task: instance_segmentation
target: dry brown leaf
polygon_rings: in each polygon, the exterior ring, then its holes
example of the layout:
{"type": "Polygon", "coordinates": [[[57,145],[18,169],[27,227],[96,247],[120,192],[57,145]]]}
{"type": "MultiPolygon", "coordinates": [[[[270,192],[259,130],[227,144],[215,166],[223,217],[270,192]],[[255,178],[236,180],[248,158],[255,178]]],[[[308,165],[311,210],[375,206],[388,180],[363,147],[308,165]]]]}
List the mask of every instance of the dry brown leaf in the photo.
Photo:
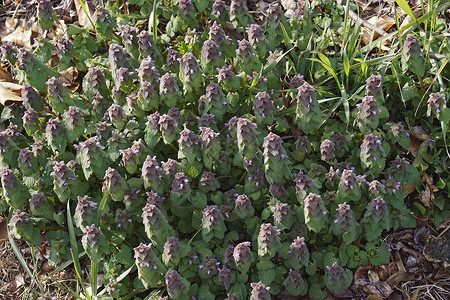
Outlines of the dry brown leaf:
{"type": "Polygon", "coordinates": [[[31,44],[32,40],[33,32],[31,28],[20,26],[18,26],[14,31],[6,36],[1,40],[4,42],[11,42],[16,45],[19,46],[24,47],[31,48],[31,44]]]}
{"type": "Polygon", "coordinates": [[[416,184],[407,182],[406,182],[402,184],[401,189],[404,196],[405,199],[409,194],[413,193],[416,189],[416,184]]]}
{"type": "Polygon", "coordinates": [[[389,277],[386,281],[387,284],[392,288],[394,288],[399,283],[403,281],[407,281],[411,280],[414,276],[414,274],[412,273],[399,271],[389,277]]]}
{"type": "Polygon", "coordinates": [[[16,102],[22,102],[22,99],[20,95],[20,92],[22,88],[22,85],[17,84],[9,82],[0,82],[0,104],[4,105],[5,106],[10,106],[16,102]]]}
{"type": "Polygon", "coordinates": [[[434,195],[429,187],[430,186],[426,186],[424,191],[421,192],[417,197],[422,203],[426,207],[430,208],[431,210],[433,207],[433,203],[432,203],[434,199],[434,195]]]}
{"type": "Polygon", "coordinates": [[[8,240],[7,223],[8,222],[4,219],[1,219],[0,222],[0,242],[8,240]]]}
{"type": "Polygon", "coordinates": [[[1,66],[0,67],[0,81],[13,82],[13,79],[11,75],[3,65],[1,66]]]}
{"type": "MultiPolygon", "coordinates": [[[[86,13],[80,3],[79,0],[74,0],[75,6],[77,13],[79,26],[84,27],[90,23],[89,19],[86,13]]],[[[93,11],[91,5],[90,6],[89,2],[85,2],[85,5],[88,11],[90,16],[89,16],[92,20],[93,11]]]]}
{"type": "Polygon", "coordinates": [[[415,138],[419,139],[421,141],[426,141],[430,139],[431,138],[430,135],[428,135],[422,127],[418,126],[415,126],[410,128],[410,135],[414,137],[415,138]]]}
{"type": "Polygon", "coordinates": [[[78,88],[79,87],[79,83],[75,81],[78,77],[78,72],[75,67],[71,67],[59,73],[60,75],[60,80],[71,92],[75,92],[78,88]]]}

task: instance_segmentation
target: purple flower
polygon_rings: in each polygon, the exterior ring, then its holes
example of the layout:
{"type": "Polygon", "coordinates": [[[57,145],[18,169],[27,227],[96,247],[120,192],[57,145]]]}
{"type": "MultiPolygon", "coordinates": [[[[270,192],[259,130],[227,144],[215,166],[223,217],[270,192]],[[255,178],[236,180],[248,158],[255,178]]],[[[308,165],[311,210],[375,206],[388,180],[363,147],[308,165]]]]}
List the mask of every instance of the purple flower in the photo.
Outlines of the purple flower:
{"type": "Polygon", "coordinates": [[[92,226],[86,226],[83,230],[83,231],[85,234],[87,241],[88,246],[91,247],[95,246],[95,245],[100,238],[101,236],[100,230],[97,228],[96,228],[95,224],[90,225],[92,226]]]}
{"type": "Polygon", "coordinates": [[[219,279],[223,284],[224,286],[227,291],[232,281],[232,271],[225,266],[223,266],[223,267],[219,269],[219,274],[218,272],[219,279]]]}
{"type": "Polygon", "coordinates": [[[215,0],[212,6],[212,10],[211,13],[217,20],[221,16],[225,14],[226,7],[225,6],[225,2],[221,0],[215,0]]]}
{"type": "Polygon", "coordinates": [[[16,210],[15,214],[11,217],[10,222],[9,224],[14,228],[21,227],[29,223],[30,219],[28,214],[19,210],[16,210]]]}
{"type": "Polygon", "coordinates": [[[320,150],[322,157],[323,160],[328,161],[332,159],[334,157],[335,147],[334,143],[330,140],[327,139],[323,141],[322,142],[320,146],[320,150]]]}
{"type": "Polygon", "coordinates": [[[265,39],[264,33],[264,29],[261,25],[255,24],[251,24],[247,31],[249,42],[250,42],[252,46],[257,47],[258,44],[263,42],[265,39]]]}
{"type": "Polygon", "coordinates": [[[241,269],[242,270],[247,271],[252,261],[252,256],[250,248],[251,243],[249,242],[241,242],[234,248],[233,255],[234,261],[237,267],[241,269]]]}
{"type": "Polygon", "coordinates": [[[245,217],[250,217],[253,215],[254,209],[250,200],[246,195],[240,195],[236,198],[235,203],[235,211],[238,216],[242,219],[247,218],[245,217]]]}
{"type": "Polygon", "coordinates": [[[165,280],[167,291],[168,292],[170,297],[174,299],[176,299],[183,295],[187,293],[189,287],[185,281],[179,274],[176,270],[169,269],[166,274],[165,276],[165,280]]]}
{"type": "Polygon", "coordinates": [[[271,287],[266,287],[261,281],[257,283],[251,283],[252,290],[250,298],[250,300],[270,300],[271,298],[271,296],[269,292],[270,288],[271,287]]]}
{"type": "Polygon", "coordinates": [[[219,46],[212,40],[206,40],[203,45],[201,52],[201,57],[202,61],[205,65],[206,66],[209,64],[213,63],[220,58],[221,54],[219,50],[219,46]]]}
{"type": "Polygon", "coordinates": [[[275,206],[274,205],[271,209],[273,213],[274,221],[275,219],[276,223],[280,223],[284,220],[289,220],[291,215],[290,209],[291,209],[290,205],[283,203],[278,202],[275,206]]]}
{"type": "Polygon", "coordinates": [[[139,246],[134,248],[134,257],[138,266],[141,267],[149,266],[153,259],[155,255],[152,249],[152,244],[146,245],[141,243],[139,246]]]}
{"type": "Polygon", "coordinates": [[[311,179],[305,174],[304,175],[302,171],[300,171],[297,175],[294,181],[296,185],[296,189],[298,193],[303,194],[306,196],[306,193],[312,185],[313,183],[311,179]]]}
{"type": "Polygon", "coordinates": [[[139,50],[142,57],[147,57],[155,54],[154,52],[155,46],[153,38],[150,33],[144,30],[143,30],[139,33],[138,38],[138,40],[139,50]]]}
{"type": "Polygon", "coordinates": [[[269,94],[265,92],[260,92],[256,94],[254,102],[253,110],[257,113],[264,117],[269,116],[273,114],[273,102],[270,98],[269,94]]]}
{"type": "Polygon", "coordinates": [[[142,82],[143,81],[153,82],[160,77],[155,66],[152,59],[149,55],[147,58],[143,59],[138,70],[138,74],[142,82]]]}
{"type": "Polygon", "coordinates": [[[313,103],[313,102],[316,98],[315,97],[314,87],[313,87],[306,82],[302,84],[302,86],[298,88],[298,93],[296,97],[297,103],[297,107],[301,108],[302,109],[307,108],[308,110],[313,103]]]}
{"type": "Polygon", "coordinates": [[[175,174],[175,177],[172,184],[172,192],[179,193],[179,194],[184,193],[189,193],[190,191],[189,181],[188,180],[184,173],[180,172],[175,174]]]}
{"type": "Polygon", "coordinates": [[[147,203],[145,207],[141,210],[143,211],[142,215],[143,221],[144,219],[144,224],[146,223],[150,225],[153,228],[157,228],[162,224],[164,217],[159,209],[156,205],[154,205],[147,203]]]}
{"type": "Polygon", "coordinates": [[[382,88],[381,83],[381,75],[371,75],[366,81],[366,89],[367,93],[369,96],[373,96],[375,98],[379,98],[383,96],[382,88]]]}
{"type": "Polygon", "coordinates": [[[353,190],[356,186],[357,188],[358,181],[356,176],[353,170],[344,170],[342,173],[341,179],[340,182],[341,187],[345,190],[353,190]]]}
{"type": "Polygon", "coordinates": [[[160,95],[169,94],[175,94],[178,90],[177,84],[174,78],[170,73],[165,73],[160,79],[160,85],[159,87],[160,95]]]}
{"type": "Polygon", "coordinates": [[[44,102],[40,95],[30,84],[26,83],[22,86],[21,92],[21,96],[23,100],[23,103],[26,108],[31,109],[33,108],[38,110],[42,110],[44,102]]]}
{"type": "Polygon", "coordinates": [[[258,253],[261,257],[268,253],[272,258],[275,254],[275,252],[280,243],[279,238],[280,230],[279,232],[278,228],[269,223],[265,223],[261,225],[260,230],[258,236],[258,253]]]}
{"type": "Polygon", "coordinates": [[[429,95],[428,106],[428,107],[432,109],[438,114],[439,114],[442,109],[442,105],[443,106],[445,102],[441,94],[439,93],[432,93],[429,95]]]}
{"type": "Polygon", "coordinates": [[[173,176],[174,177],[179,170],[180,164],[180,163],[173,159],[169,158],[167,162],[163,163],[162,162],[163,168],[164,175],[165,174],[169,176],[173,176]]]}

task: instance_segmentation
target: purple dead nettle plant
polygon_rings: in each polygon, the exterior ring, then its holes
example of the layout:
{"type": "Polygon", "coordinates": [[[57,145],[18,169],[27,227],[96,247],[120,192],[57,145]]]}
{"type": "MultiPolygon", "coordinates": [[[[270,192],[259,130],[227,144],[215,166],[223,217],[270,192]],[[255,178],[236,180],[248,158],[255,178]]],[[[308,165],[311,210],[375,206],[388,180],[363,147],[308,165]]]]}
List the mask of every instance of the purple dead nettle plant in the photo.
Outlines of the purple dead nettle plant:
{"type": "Polygon", "coordinates": [[[152,156],[148,155],[143,163],[142,170],[142,178],[144,182],[144,188],[150,188],[154,191],[160,194],[164,191],[164,183],[162,180],[162,169],[156,159],[156,156],[150,157],[152,156]]]}
{"type": "Polygon", "coordinates": [[[294,221],[291,212],[291,205],[279,202],[272,206],[271,209],[273,214],[274,222],[276,226],[282,229],[290,229],[294,221]]]}
{"type": "Polygon", "coordinates": [[[200,127],[201,134],[200,135],[203,162],[208,169],[211,169],[213,165],[217,165],[215,163],[219,158],[221,148],[219,138],[218,140],[219,133],[214,132],[211,128],[207,127],[200,127]]]}
{"type": "Polygon", "coordinates": [[[162,255],[162,260],[165,265],[170,268],[176,268],[178,265],[180,261],[181,257],[181,246],[179,241],[178,238],[174,237],[168,237],[164,245],[164,249],[162,255]]]}
{"type": "Polygon", "coordinates": [[[152,148],[159,142],[160,138],[159,130],[160,126],[159,124],[160,116],[159,112],[155,112],[155,113],[148,115],[147,118],[146,127],[144,133],[144,140],[147,146],[147,147],[152,148]]]}
{"type": "Polygon", "coordinates": [[[316,128],[320,127],[320,124],[322,120],[322,113],[315,95],[315,88],[306,82],[298,88],[298,92],[295,98],[297,105],[295,119],[298,127],[307,133],[313,132],[316,128]]]}
{"type": "Polygon", "coordinates": [[[120,130],[125,126],[126,120],[126,113],[124,109],[119,105],[115,104],[113,104],[107,109],[106,114],[106,116],[111,123],[118,129],[120,130]]]}
{"type": "Polygon", "coordinates": [[[169,295],[172,299],[177,299],[181,297],[182,295],[186,295],[188,292],[190,283],[185,278],[181,277],[176,270],[169,269],[166,274],[165,276],[165,280],[167,291],[169,295]]]}
{"type": "Polygon", "coordinates": [[[130,57],[129,55],[122,46],[113,43],[109,45],[109,56],[108,56],[113,76],[119,68],[123,67],[127,68],[130,66],[129,59],[130,61],[130,57]]]}
{"type": "Polygon", "coordinates": [[[163,170],[164,175],[171,179],[169,180],[172,181],[174,177],[180,170],[180,166],[181,164],[177,161],[173,159],[170,158],[166,161],[168,162],[162,162],[163,170]]]}
{"type": "Polygon", "coordinates": [[[105,192],[109,191],[109,193],[114,201],[122,201],[124,196],[124,193],[128,186],[127,182],[125,180],[120,174],[118,171],[110,167],[106,170],[104,177],[103,187],[103,191],[105,192]]]}
{"type": "MultiPolygon", "coordinates": [[[[121,32],[122,41],[128,53],[133,54],[134,51],[137,50],[138,37],[136,29],[137,28],[132,26],[126,25],[120,25],[119,28],[121,32]]],[[[135,58],[137,57],[133,55],[135,58]]]]}
{"type": "Polygon", "coordinates": [[[368,96],[372,96],[376,101],[379,106],[383,104],[384,102],[383,91],[381,81],[381,75],[371,75],[366,81],[366,92],[368,96]]]}
{"type": "Polygon", "coordinates": [[[175,232],[168,222],[166,217],[157,206],[147,203],[145,207],[141,210],[143,211],[142,216],[145,229],[147,236],[156,246],[160,246],[164,244],[169,236],[175,236],[175,232]]]}
{"type": "Polygon", "coordinates": [[[89,68],[87,76],[85,77],[87,78],[85,86],[86,91],[92,95],[99,93],[103,96],[108,96],[108,93],[106,84],[105,75],[100,67],[96,67],[89,68]]]}
{"type": "Polygon", "coordinates": [[[178,134],[179,130],[178,125],[174,119],[170,116],[170,115],[167,114],[160,116],[158,124],[159,124],[161,133],[162,133],[163,139],[166,144],[171,144],[176,138],[178,134]]]}
{"type": "Polygon", "coordinates": [[[256,136],[258,135],[256,131],[257,125],[252,122],[248,119],[244,118],[239,118],[237,121],[237,138],[239,151],[242,156],[248,159],[253,159],[256,155],[259,150],[256,136]]]}
{"type": "Polygon", "coordinates": [[[46,82],[48,89],[47,88],[49,102],[53,110],[58,113],[62,114],[66,110],[72,105],[74,104],[69,94],[67,89],[60,80],[54,77],[50,77],[46,82]]]}
{"type": "Polygon", "coordinates": [[[124,67],[120,67],[115,73],[114,78],[114,82],[117,88],[119,88],[121,91],[128,92],[132,89],[134,72],[130,71],[129,69],[124,67]]]}
{"type": "Polygon", "coordinates": [[[220,85],[216,83],[211,83],[206,87],[205,96],[204,101],[205,99],[204,108],[202,109],[202,113],[211,113],[220,121],[222,120],[223,116],[228,110],[228,105],[226,101],[226,97],[220,85]]]}
{"type": "Polygon", "coordinates": [[[180,172],[175,174],[172,184],[172,187],[170,195],[170,199],[174,205],[180,205],[191,198],[191,189],[189,183],[189,181],[186,176],[183,172],[180,172]]]}
{"type": "Polygon", "coordinates": [[[327,217],[328,212],[325,207],[324,203],[320,195],[311,193],[304,199],[304,211],[305,223],[309,229],[315,232],[319,232],[326,226],[327,220],[326,215],[327,217]]]}
{"type": "Polygon", "coordinates": [[[162,213],[166,213],[165,212],[164,198],[162,197],[158,194],[152,191],[148,192],[146,192],[147,198],[147,204],[155,205],[158,209],[159,208],[162,213]]]}
{"type": "Polygon", "coordinates": [[[178,159],[186,159],[192,163],[196,161],[200,161],[200,152],[199,137],[193,132],[186,128],[180,132],[180,137],[178,141],[178,159]]]}
{"type": "Polygon", "coordinates": [[[82,169],[87,180],[92,175],[90,174],[95,174],[98,178],[102,178],[104,176],[108,162],[108,160],[103,151],[103,148],[98,140],[97,136],[95,136],[90,138],[83,142],[81,142],[76,146],[77,150],[77,157],[81,163],[82,169]]]}
{"type": "Polygon", "coordinates": [[[175,72],[178,73],[179,69],[179,63],[181,55],[179,52],[170,48],[169,48],[167,53],[166,62],[166,63],[168,67],[169,68],[175,72]]]}
{"type": "Polygon", "coordinates": [[[403,43],[402,56],[401,58],[403,70],[406,71],[408,70],[421,77],[423,77],[425,72],[425,60],[422,53],[421,48],[420,42],[418,38],[411,34],[408,34],[404,42],[403,43]]]}
{"type": "Polygon", "coordinates": [[[334,166],[330,166],[329,172],[325,174],[325,178],[327,179],[327,183],[332,187],[334,187],[338,184],[340,180],[339,176],[340,170],[338,169],[335,171],[333,167],[334,166]]]}
{"type": "Polygon", "coordinates": [[[23,124],[23,126],[26,132],[29,136],[33,136],[37,133],[40,132],[40,127],[39,118],[37,112],[32,108],[28,108],[24,113],[22,118],[23,124]]]}
{"type": "Polygon", "coordinates": [[[214,19],[220,22],[221,24],[224,23],[227,18],[226,4],[224,1],[220,0],[215,0],[212,6],[211,15],[212,19],[214,19]]]}
{"type": "Polygon", "coordinates": [[[20,150],[18,158],[18,166],[22,173],[22,174],[26,176],[30,176],[33,172],[36,172],[39,166],[39,162],[38,162],[37,158],[35,158],[32,151],[27,147],[20,150]]]}
{"type": "Polygon", "coordinates": [[[352,272],[349,270],[345,270],[341,267],[335,262],[330,266],[326,266],[327,272],[327,274],[324,279],[325,281],[326,286],[330,289],[336,292],[338,292],[345,289],[349,287],[352,282],[352,272]]]}
{"type": "Polygon", "coordinates": [[[244,219],[252,217],[254,214],[254,209],[252,205],[251,200],[245,195],[238,195],[236,199],[235,200],[235,210],[234,210],[236,214],[239,218],[244,219]]]}
{"type": "Polygon", "coordinates": [[[206,40],[203,45],[202,47],[201,54],[201,65],[204,71],[212,72],[214,70],[222,65],[223,65],[222,53],[219,49],[219,47],[214,40],[206,40]]]}
{"type": "Polygon", "coordinates": [[[339,237],[343,236],[345,242],[348,244],[355,240],[361,232],[359,224],[355,218],[353,213],[349,205],[345,202],[338,205],[336,217],[332,224],[331,231],[332,229],[333,234],[339,237]]]}
{"type": "Polygon", "coordinates": [[[371,172],[379,172],[384,168],[385,162],[385,158],[386,154],[381,139],[377,136],[373,134],[368,134],[370,135],[366,135],[360,147],[361,151],[360,152],[360,156],[361,162],[363,167],[367,168],[368,167],[372,167],[371,172]],[[373,167],[377,166],[377,168],[373,167]]]}
{"type": "Polygon", "coordinates": [[[265,30],[264,27],[258,24],[252,24],[247,28],[248,39],[250,43],[254,48],[260,57],[265,57],[267,53],[267,42],[264,33],[265,30]]]}
{"type": "Polygon", "coordinates": [[[1,59],[5,61],[9,61],[11,65],[15,65],[15,63],[17,60],[17,47],[11,42],[3,42],[0,47],[1,59]]]}
{"type": "Polygon", "coordinates": [[[301,170],[296,176],[294,180],[295,185],[298,198],[299,202],[303,205],[303,201],[310,192],[318,192],[314,184],[313,186],[313,181],[305,174],[301,170]]]}
{"type": "Polygon", "coordinates": [[[273,120],[273,102],[270,98],[270,95],[265,92],[258,92],[255,97],[254,101],[253,110],[258,124],[262,124],[264,123],[268,124],[272,124],[273,120]]]}
{"type": "MultiPolygon", "coordinates": [[[[179,75],[184,87],[185,92],[190,92],[194,89],[198,89],[203,81],[201,71],[198,65],[196,57],[192,53],[188,52],[181,58],[180,63],[180,70],[179,75]]],[[[203,49],[202,52],[203,54],[203,49]]]]}
{"type": "Polygon", "coordinates": [[[204,279],[208,279],[214,276],[218,275],[218,266],[220,266],[220,262],[219,262],[213,257],[206,257],[208,258],[204,258],[202,262],[199,266],[200,271],[199,272],[200,277],[204,279]]]}
{"type": "Polygon", "coordinates": [[[215,115],[213,114],[202,114],[201,116],[197,116],[196,118],[198,121],[198,127],[211,127],[211,126],[215,128],[217,127],[215,124],[215,115]]]}
{"type": "Polygon", "coordinates": [[[340,202],[346,200],[358,202],[361,195],[361,188],[358,182],[358,178],[352,169],[347,169],[342,171],[342,173],[339,184],[338,189],[337,197],[340,202]]]}
{"type": "Polygon", "coordinates": [[[223,239],[224,234],[227,229],[224,223],[224,219],[219,209],[215,204],[211,206],[207,206],[204,210],[202,221],[202,237],[205,242],[209,242],[212,238],[223,239]]]}
{"type": "Polygon", "coordinates": [[[158,286],[164,278],[164,274],[167,270],[157,255],[153,251],[151,243],[147,245],[141,243],[138,247],[134,248],[134,253],[135,263],[138,268],[138,277],[141,281],[145,288],[154,288],[158,286]]]}
{"type": "Polygon", "coordinates": [[[57,22],[57,18],[50,0],[35,0],[35,1],[38,5],[37,11],[38,13],[39,24],[46,30],[50,30],[54,22],[57,22]]]}
{"type": "Polygon", "coordinates": [[[4,168],[0,175],[1,179],[2,186],[3,198],[9,206],[18,209],[24,209],[25,200],[30,198],[31,196],[28,190],[16,176],[12,170],[7,168],[4,168]]]}
{"type": "Polygon", "coordinates": [[[60,161],[55,163],[53,167],[53,171],[51,174],[53,178],[54,190],[61,202],[66,203],[69,198],[77,196],[74,193],[79,190],[76,183],[76,176],[67,166],[64,161],[60,161]]]}
{"type": "Polygon", "coordinates": [[[283,184],[277,183],[271,183],[269,187],[269,192],[271,195],[273,197],[279,200],[284,200],[287,198],[288,194],[288,193],[283,184]]]}
{"type": "Polygon", "coordinates": [[[261,225],[257,240],[258,240],[258,255],[261,256],[269,255],[270,257],[274,256],[281,245],[279,236],[281,231],[275,226],[269,223],[265,223],[261,225]]]}
{"type": "Polygon", "coordinates": [[[224,266],[220,268],[217,268],[219,272],[218,271],[218,276],[221,283],[224,285],[226,291],[227,290],[228,290],[230,286],[231,283],[234,282],[234,278],[235,278],[233,271],[229,269],[225,266],[224,266]]]}
{"type": "Polygon", "coordinates": [[[302,277],[299,271],[291,268],[289,271],[288,275],[283,283],[286,289],[289,294],[295,296],[304,295],[307,293],[308,287],[307,283],[305,281],[302,277]]]}
{"type": "Polygon", "coordinates": [[[159,85],[159,91],[161,100],[169,107],[175,107],[179,99],[178,99],[181,94],[178,89],[178,85],[175,79],[170,73],[166,73],[160,78],[159,85]]]}
{"type": "Polygon", "coordinates": [[[260,69],[261,63],[256,55],[256,51],[253,47],[248,40],[244,39],[238,42],[238,47],[236,50],[236,56],[235,65],[238,70],[246,73],[247,74],[253,74],[253,71],[259,71],[260,69]]]}
{"type": "Polygon", "coordinates": [[[141,61],[139,69],[137,70],[139,78],[140,78],[141,82],[143,82],[147,81],[151,83],[159,82],[160,74],[154,64],[154,63],[153,59],[149,56],[147,57],[141,61]]]}
{"type": "Polygon", "coordinates": [[[29,206],[30,204],[30,210],[33,216],[37,216],[46,218],[50,220],[55,220],[59,223],[57,224],[62,224],[63,220],[59,219],[59,216],[64,217],[60,214],[56,214],[56,212],[54,206],[48,202],[47,197],[41,192],[39,192],[31,196],[29,206]]]}
{"type": "Polygon", "coordinates": [[[71,143],[75,142],[84,132],[85,127],[85,123],[83,118],[79,110],[76,106],[70,106],[65,115],[65,126],[67,130],[67,134],[68,140],[71,143]]]}
{"type": "Polygon", "coordinates": [[[139,96],[134,93],[130,93],[126,98],[126,105],[125,107],[127,115],[133,118],[133,119],[138,118],[142,118],[146,116],[146,114],[142,108],[141,109],[141,104],[139,100],[139,96]]]}
{"type": "Polygon", "coordinates": [[[241,84],[239,79],[234,73],[231,65],[227,65],[229,66],[224,66],[218,70],[217,79],[219,84],[221,84],[227,91],[239,89],[241,84]]]}
{"type": "Polygon", "coordinates": [[[33,223],[28,214],[17,209],[13,215],[12,215],[10,220],[8,224],[9,230],[12,236],[18,239],[22,238],[31,241],[33,235],[36,235],[35,238],[38,237],[37,242],[38,240],[38,244],[40,240],[40,235],[38,230],[33,228],[33,223]]]}
{"type": "Polygon", "coordinates": [[[363,98],[361,103],[357,104],[358,112],[358,125],[360,129],[363,133],[367,134],[378,127],[379,119],[379,115],[381,112],[381,110],[377,103],[372,96],[367,96],[363,98]]]}
{"type": "Polygon", "coordinates": [[[388,230],[391,224],[389,211],[386,203],[383,198],[379,196],[368,203],[362,222],[364,224],[366,232],[366,240],[370,241],[378,239],[383,230],[388,230]]]}
{"type": "Polygon", "coordinates": [[[74,222],[77,227],[81,229],[84,228],[90,224],[98,224],[97,211],[97,205],[95,202],[88,200],[88,196],[83,196],[85,197],[78,196],[77,199],[78,202],[75,211],[74,218],[74,222]]]}
{"type": "Polygon", "coordinates": [[[150,111],[155,110],[159,108],[159,96],[150,82],[146,81],[143,81],[140,86],[140,88],[138,94],[138,102],[141,109],[145,111],[150,111]]]}
{"type": "Polygon", "coordinates": [[[43,111],[44,107],[44,101],[39,92],[34,89],[30,84],[26,83],[22,86],[21,92],[21,96],[23,101],[23,105],[28,109],[32,108],[33,109],[40,112],[43,111]]]}
{"type": "MultiPolygon", "coordinates": [[[[224,30],[221,27],[217,25],[217,22],[214,22],[209,28],[209,39],[215,42],[215,44],[219,47],[225,46],[229,44],[228,43],[224,30]]],[[[220,1],[222,0],[218,0],[220,1]]]]}
{"type": "Polygon", "coordinates": [[[202,191],[206,193],[209,192],[214,191],[220,187],[220,185],[218,181],[215,177],[214,173],[208,171],[204,171],[201,176],[199,182],[199,187],[200,191],[202,191]]]}
{"type": "Polygon", "coordinates": [[[432,112],[439,116],[440,112],[446,107],[445,102],[441,94],[439,93],[431,93],[429,96],[427,107],[428,107],[427,115],[430,115],[431,113],[432,112]]]}
{"type": "Polygon", "coordinates": [[[285,183],[286,179],[290,180],[291,176],[290,167],[291,163],[288,156],[286,151],[282,145],[283,142],[280,136],[279,136],[271,132],[264,138],[263,147],[265,173],[267,181],[271,184],[275,182],[280,183],[285,183]]]}
{"type": "Polygon", "coordinates": [[[138,43],[140,55],[142,57],[147,57],[154,56],[158,53],[156,48],[155,45],[154,40],[152,36],[148,31],[142,30],[138,35],[138,43]]]}
{"type": "Polygon", "coordinates": [[[246,242],[242,242],[235,246],[234,250],[233,251],[233,256],[235,264],[237,268],[241,273],[246,274],[248,271],[251,265],[253,260],[253,256],[251,251],[250,249],[251,243],[247,241],[246,242]]]}
{"type": "Polygon", "coordinates": [[[270,292],[269,293],[270,287],[266,287],[261,281],[257,283],[251,283],[251,287],[252,289],[250,297],[250,300],[269,300],[272,298],[270,292]]]}
{"type": "Polygon", "coordinates": [[[327,139],[323,141],[322,142],[320,146],[320,151],[322,160],[326,161],[330,161],[333,160],[335,151],[335,147],[334,143],[330,140],[327,139]]]}
{"type": "Polygon", "coordinates": [[[290,267],[295,269],[299,269],[303,266],[307,266],[309,261],[310,254],[304,239],[303,237],[297,237],[291,244],[288,252],[289,256],[288,260],[290,267]]]}

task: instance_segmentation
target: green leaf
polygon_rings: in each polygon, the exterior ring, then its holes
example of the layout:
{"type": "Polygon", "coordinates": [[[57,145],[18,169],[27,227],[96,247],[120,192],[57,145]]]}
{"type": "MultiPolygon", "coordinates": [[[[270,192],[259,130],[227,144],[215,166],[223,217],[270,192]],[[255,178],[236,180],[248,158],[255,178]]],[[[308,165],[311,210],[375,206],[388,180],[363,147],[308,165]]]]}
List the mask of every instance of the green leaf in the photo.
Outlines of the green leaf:
{"type": "Polygon", "coordinates": [[[277,274],[276,269],[272,268],[272,269],[261,271],[258,272],[258,277],[261,282],[267,286],[268,286],[272,283],[275,278],[277,274]]]}
{"type": "Polygon", "coordinates": [[[407,2],[406,0],[396,0],[397,5],[406,13],[414,20],[417,22],[417,20],[411,8],[407,2]]]}

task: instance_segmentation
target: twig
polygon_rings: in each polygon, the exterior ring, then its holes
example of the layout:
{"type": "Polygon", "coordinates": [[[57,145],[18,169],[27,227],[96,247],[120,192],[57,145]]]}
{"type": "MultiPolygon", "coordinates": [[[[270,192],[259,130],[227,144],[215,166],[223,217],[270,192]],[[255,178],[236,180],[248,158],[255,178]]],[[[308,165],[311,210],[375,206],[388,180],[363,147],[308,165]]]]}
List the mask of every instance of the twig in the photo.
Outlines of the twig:
{"type": "Polygon", "coordinates": [[[387,35],[386,31],[383,29],[379,27],[375,26],[359,17],[356,13],[349,9],[349,16],[355,20],[357,20],[364,26],[383,36],[387,35]]]}

